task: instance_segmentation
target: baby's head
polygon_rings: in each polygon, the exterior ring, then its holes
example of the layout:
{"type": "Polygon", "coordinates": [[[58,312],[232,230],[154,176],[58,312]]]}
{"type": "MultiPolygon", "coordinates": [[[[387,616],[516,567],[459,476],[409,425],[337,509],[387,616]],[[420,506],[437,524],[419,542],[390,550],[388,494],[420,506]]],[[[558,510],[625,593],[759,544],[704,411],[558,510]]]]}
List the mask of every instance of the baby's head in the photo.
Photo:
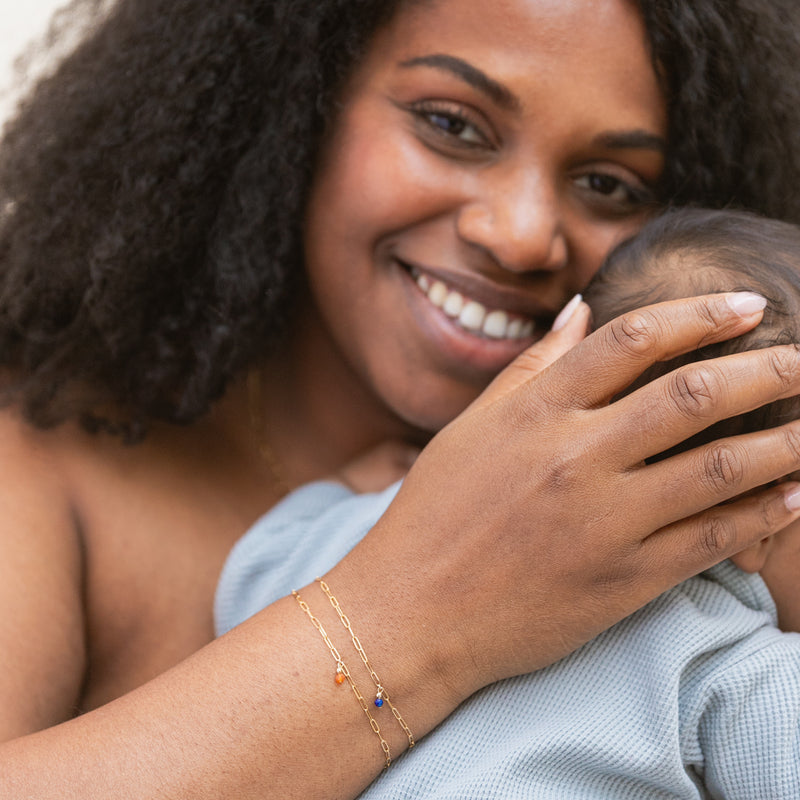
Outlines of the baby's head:
{"type": "MultiPolygon", "coordinates": [[[[648,381],[685,363],[780,344],[800,342],[800,226],[767,219],[745,212],[681,209],[668,212],[648,223],[638,235],[613,251],[586,291],[584,297],[592,308],[595,327],[599,327],[620,314],[652,303],[717,292],[749,290],[765,296],[767,303],[762,322],[752,331],[734,339],[710,345],[672,360],[654,365],[645,375],[648,381]]],[[[775,426],[800,416],[800,398],[790,398],[721,423],[700,435],[702,441],[775,426]]]]}
{"type": "MultiPolygon", "coordinates": [[[[766,219],[744,212],[683,209],[666,213],[649,223],[635,238],[615,249],[584,295],[592,310],[597,328],[624,312],[653,303],[709,293],[744,290],[755,291],[768,299],[763,320],[753,331],[729,341],[718,343],[653,366],[633,388],[690,362],[768,346],[800,342],[800,227],[766,219]]],[[[800,592],[796,592],[800,574],[800,520],[777,535],[735,556],[732,560],[745,571],[760,571],[776,600],[782,629],[800,631],[800,592]]],[[[795,397],[777,401],[748,413],[717,423],[671,451],[684,450],[723,437],[770,428],[800,417],[800,398],[795,397]]]]}

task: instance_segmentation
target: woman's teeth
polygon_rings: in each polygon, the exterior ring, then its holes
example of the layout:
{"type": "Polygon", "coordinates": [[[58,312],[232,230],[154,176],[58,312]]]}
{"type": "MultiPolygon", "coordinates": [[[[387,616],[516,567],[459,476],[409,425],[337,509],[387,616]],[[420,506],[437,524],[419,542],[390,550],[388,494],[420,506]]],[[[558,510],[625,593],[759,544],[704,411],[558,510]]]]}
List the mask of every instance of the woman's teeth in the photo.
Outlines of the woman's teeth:
{"type": "Polygon", "coordinates": [[[534,332],[534,322],[518,316],[514,316],[503,310],[489,310],[479,302],[470,299],[458,292],[450,289],[442,282],[421,274],[415,276],[416,283],[432,304],[437,307],[466,330],[495,339],[521,339],[531,337],[534,332]]]}

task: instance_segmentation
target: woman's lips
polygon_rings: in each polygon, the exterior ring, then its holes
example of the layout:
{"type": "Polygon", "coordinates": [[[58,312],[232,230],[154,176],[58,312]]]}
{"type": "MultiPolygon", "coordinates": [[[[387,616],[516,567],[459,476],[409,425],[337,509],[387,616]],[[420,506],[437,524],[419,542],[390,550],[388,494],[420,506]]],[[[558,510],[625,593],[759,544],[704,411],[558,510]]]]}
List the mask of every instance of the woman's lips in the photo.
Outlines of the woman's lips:
{"type": "Polygon", "coordinates": [[[418,287],[431,303],[459,326],[473,335],[495,340],[507,340],[516,341],[531,338],[535,332],[535,323],[530,317],[502,308],[492,308],[470,296],[464,291],[451,287],[443,280],[424,273],[414,266],[406,265],[409,273],[418,287]]]}
{"type": "Polygon", "coordinates": [[[434,346],[438,368],[476,386],[484,383],[501,370],[549,329],[554,315],[526,291],[512,285],[496,284],[477,275],[423,267],[394,255],[392,261],[409,295],[410,309],[426,339],[434,346]]]}

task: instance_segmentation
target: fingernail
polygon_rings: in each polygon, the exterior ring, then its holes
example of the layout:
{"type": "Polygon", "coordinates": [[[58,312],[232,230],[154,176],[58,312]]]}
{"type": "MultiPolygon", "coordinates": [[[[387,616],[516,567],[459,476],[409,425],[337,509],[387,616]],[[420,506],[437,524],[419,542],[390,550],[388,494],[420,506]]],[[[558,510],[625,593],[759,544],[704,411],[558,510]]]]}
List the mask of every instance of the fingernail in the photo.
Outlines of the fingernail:
{"type": "Polygon", "coordinates": [[[789,491],[788,491],[784,498],[785,505],[788,510],[792,512],[800,510],[800,485],[796,485],[789,491]]]}
{"type": "Polygon", "coordinates": [[[582,295],[579,293],[574,296],[566,305],[557,316],[552,326],[552,331],[557,331],[565,327],[582,301],[582,295]]]}
{"type": "Polygon", "coordinates": [[[761,311],[766,307],[767,301],[763,296],[753,292],[737,292],[735,293],[729,293],[726,298],[729,305],[735,312],[741,316],[749,316],[757,313],[761,311]]]}

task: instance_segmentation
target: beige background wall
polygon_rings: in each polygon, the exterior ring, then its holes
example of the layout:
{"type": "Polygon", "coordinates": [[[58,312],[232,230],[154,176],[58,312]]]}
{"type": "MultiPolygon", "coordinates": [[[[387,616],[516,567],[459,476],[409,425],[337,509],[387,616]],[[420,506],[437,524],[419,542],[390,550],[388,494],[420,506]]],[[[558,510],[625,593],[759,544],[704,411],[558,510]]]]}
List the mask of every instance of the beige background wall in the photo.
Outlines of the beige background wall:
{"type": "Polygon", "coordinates": [[[0,120],[7,114],[13,91],[13,75],[12,64],[15,57],[24,50],[27,44],[46,29],[50,14],[56,9],[66,4],[66,0],[0,0],[0,120]]]}

